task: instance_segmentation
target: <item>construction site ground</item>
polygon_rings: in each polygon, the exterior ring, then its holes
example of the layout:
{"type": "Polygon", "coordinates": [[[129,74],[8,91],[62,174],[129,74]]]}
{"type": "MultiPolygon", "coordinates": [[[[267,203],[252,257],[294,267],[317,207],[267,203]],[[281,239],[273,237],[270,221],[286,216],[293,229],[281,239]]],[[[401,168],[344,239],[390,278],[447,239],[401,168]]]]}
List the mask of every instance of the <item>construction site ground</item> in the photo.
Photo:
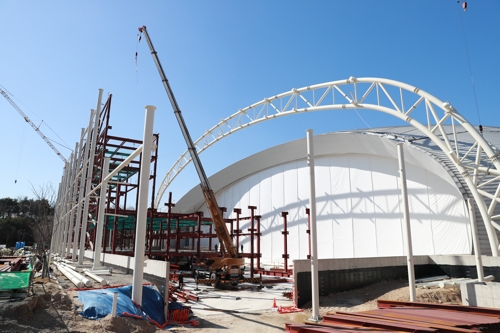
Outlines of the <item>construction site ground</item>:
{"type": "MultiPolygon", "coordinates": [[[[167,330],[173,332],[227,332],[231,330],[235,332],[284,332],[286,322],[302,323],[311,316],[311,305],[307,303],[302,312],[279,314],[272,305],[285,307],[294,305],[285,295],[292,290],[292,282],[269,284],[265,283],[262,289],[249,287],[252,285],[243,285],[244,290],[222,290],[207,286],[198,285],[199,291],[195,291],[196,285],[192,279],[185,278],[185,289],[199,294],[199,300],[181,304],[190,306],[199,326],[175,325],[160,330],[145,320],[123,317],[106,317],[99,320],[84,319],[79,313],[82,304],[78,301],[77,293],[70,281],[55,271],[52,280],[34,278],[34,295],[15,301],[0,300],[0,332],[90,332],[94,333],[107,332],[158,332],[167,330]]],[[[409,290],[406,281],[386,281],[360,289],[320,297],[320,315],[335,311],[364,311],[377,308],[376,299],[397,300],[409,300],[409,290]]],[[[417,289],[417,301],[450,304],[461,304],[460,290],[455,288],[445,289],[417,289]]],[[[112,276],[106,276],[111,285],[132,284],[132,275],[114,269],[112,276]]]]}

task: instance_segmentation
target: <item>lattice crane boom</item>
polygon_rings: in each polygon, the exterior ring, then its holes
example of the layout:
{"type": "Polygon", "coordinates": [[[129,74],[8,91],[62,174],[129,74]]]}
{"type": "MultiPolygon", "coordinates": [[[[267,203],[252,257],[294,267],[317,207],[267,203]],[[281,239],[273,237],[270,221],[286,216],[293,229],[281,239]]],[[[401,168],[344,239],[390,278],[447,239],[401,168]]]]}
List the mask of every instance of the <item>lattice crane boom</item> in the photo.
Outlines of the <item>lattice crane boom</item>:
{"type": "Polygon", "coordinates": [[[2,94],[5,98],[19,113],[24,119],[27,123],[28,122],[31,126],[40,136],[51,148],[66,164],[67,160],[65,158],[57,149],[51,142],[40,130],[28,117],[16,103],[11,99],[7,93],[7,92],[0,88],[0,94],[2,94]]]}

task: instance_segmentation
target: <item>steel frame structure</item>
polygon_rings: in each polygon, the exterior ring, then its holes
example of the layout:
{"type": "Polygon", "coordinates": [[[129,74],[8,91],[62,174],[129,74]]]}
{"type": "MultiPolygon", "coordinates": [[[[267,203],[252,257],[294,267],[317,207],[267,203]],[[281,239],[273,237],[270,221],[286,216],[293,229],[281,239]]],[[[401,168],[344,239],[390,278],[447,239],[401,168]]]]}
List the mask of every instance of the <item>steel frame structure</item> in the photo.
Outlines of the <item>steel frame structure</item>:
{"type": "MultiPolygon", "coordinates": [[[[69,257],[73,248],[73,261],[76,261],[77,248],[80,247],[79,256],[89,247],[96,253],[109,253],[134,256],[136,243],[136,227],[138,216],[138,191],[141,172],[141,156],[131,158],[135,153],[137,146],[142,146],[143,141],[109,135],[112,94],[101,107],[91,111],[88,129],[82,129],[79,143],[76,143],[75,150],[66,164],[59,187],[53,238],[51,248],[62,256],[69,257]],[[109,173],[114,173],[105,189],[99,188],[106,177],[103,173],[105,160],[109,160],[109,173]],[[103,224],[102,242],[97,240],[96,228],[90,227],[101,220],[103,224]],[[100,211],[100,203],[103,189],[106,193],[104,210],[100,211]],[[115,173],[115,169],[128,159],[130,163],[115,173]],[[102,244],[98,249],[93,245],[102,244]]],[[[203,217],[202,212],[182,213],[160,212],[152,208],[155,200],[155,187],[158,156],[159,134],[153,134],[153,148],[150,155],[151,169],[148,179],[151,184],[152,192],[150,206],[147,211],[146,254],[151,258],[171,260],[177,264],[181,257],[194,258],[203,258],[219,257],[221,252],[213,251],[213,240],[219,238],[214,231],[212,219],[203,217]],[[200,243],[201,238],[209,238],[208,249],[201,248],[200,243]],[[209,225],[209,233],[201,231],[201,225],[209,225]],[[181,248],[180,243],[187,239],[189,243],[186,248],[181,248]],[[171,246],[173,239],[176,244],[171,246]]],[[[249,233],[234,231],[231,226],[230,236],[239,242],[240,237],[251,236],[252,242],[257,241],[257,249],[261,248],[259,234],[249,229],[249,233]]],[[[253,245],[250,252],[242,253],[242,257],[249,258],[253,264],[255,258],[259,269],[261,254],[253,251],[253,245]]],[[[251,217],[238,217],[239,221],[250,219],[259,225],[260,216],[254,214],[256,207],[250,207],[251,217]]],[[[173,208],[171,193],[167,205],[173,208]]],[[[235,220],[225,219],[232,226],[235,220]]],[[[99,105],[102,94],[100,90],[99,105]]]]}
{"type": "MultiPolygon", "coordinates": [[[[237,111],[208,130],[193,143],[199,154],[215,143],[231,134],[255,124],[280,117],[308,112],[332,110],[371,110],[385,113],[398,118],[416,128],[436,144],[447,156],[460,173],[475,201],[484,223],[493,256],[498,256],[499,244],[495,229],[500,231],[500,214],[495,215],[495,208],[500,199],[500,153],[483,138],[482,134],[461,115],[449,102],[445,102],[419,88],[398,81],[381,78],[351,78],[330,82],[295,89],[267,98],[237,111]],[[466,153],[460,154],[455,124],[460,124],[472,138],[473,145],[466,153]],[[451,124],[453,129],[451,133],[444,131],[444,124],[451,124]],[[486,189],[494,187],[493,191],[486,189]]],[[[186,150],[165,175],[156,195],[155,208],[157,208],[167,188],[175,178],[191,161],[186,150]]]]}

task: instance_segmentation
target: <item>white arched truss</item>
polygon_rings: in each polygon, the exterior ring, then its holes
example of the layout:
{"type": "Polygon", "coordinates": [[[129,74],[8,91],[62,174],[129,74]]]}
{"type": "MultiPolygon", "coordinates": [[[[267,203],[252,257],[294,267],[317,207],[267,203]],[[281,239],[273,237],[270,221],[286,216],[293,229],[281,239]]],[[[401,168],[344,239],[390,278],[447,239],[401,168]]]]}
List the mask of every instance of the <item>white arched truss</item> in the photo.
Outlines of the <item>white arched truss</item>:
{"type": "MultiPolygon", "coordinates": [[[[199,154],[216,142],[239,130],[261,122],[283,116],[313,111],[366,109],[382,112],[396,117],[408,123],[419,130],[445,152],[461,174],[476,202],[485,225],[493,256],[498,256],[498,240],[494,228],[500,230],[500,215],[493,215],[496,204],[500,201],[500,184],[496,185],[496,190],[485,191],[487,187],[500,182],[500,169],[499,154],[465,118],[459,114],[453,106],[416,87],[397,81],[380,78],[352,78],[304,87],[270,97],[244,108],[222,120],[194,142],[199,154]],[[460,154],[455,129],[455,123],[460,124],[470,135],[474,143],[467,153],[460,154]],[[453,129],[452,133],[446,133],[443,126],[450,123],[453,129]]],[[[191,160],[186,150],[167,173],[159,188],[155,200],[155,207],[158,207],[163,195],[170,184],[191,160]]]]}

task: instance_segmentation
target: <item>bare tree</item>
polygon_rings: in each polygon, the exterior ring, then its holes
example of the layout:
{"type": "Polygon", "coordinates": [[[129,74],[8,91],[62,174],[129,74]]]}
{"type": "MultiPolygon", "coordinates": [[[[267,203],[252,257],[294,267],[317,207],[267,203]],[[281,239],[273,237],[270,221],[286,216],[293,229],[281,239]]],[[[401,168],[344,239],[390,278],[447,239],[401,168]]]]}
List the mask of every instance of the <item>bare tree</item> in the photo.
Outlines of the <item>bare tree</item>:
{"type": "Polygon", "coordinates": [[[36,188],[30,182],[35,200],[28,200],[21,205],[28,204],[28,211],[27,215],[30,219],[30,227],[33,233],[35,242],[40,245],[38,246],[42,249],[49,245],[52,237],[55,209],[56,193],[51,183],[39,186],[36,188]]]}

